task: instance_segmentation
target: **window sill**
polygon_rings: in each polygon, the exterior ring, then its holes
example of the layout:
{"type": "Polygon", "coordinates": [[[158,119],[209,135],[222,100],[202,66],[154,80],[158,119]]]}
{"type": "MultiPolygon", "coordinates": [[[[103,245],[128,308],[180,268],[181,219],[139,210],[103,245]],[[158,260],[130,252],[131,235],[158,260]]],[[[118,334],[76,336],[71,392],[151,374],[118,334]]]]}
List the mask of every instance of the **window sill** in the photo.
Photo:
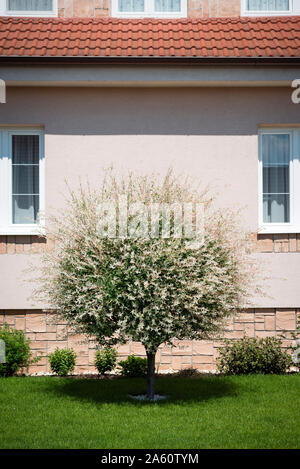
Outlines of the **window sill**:
{"type": "Polygon", "coordinates": [[[185,12],[183,13],[179,12],[173,13],[171,12],[167,13],[142,13],[144,12],[138,13],[113,13],[112,16],[114,18],[129,18],[133,19],[138,18],[147,18],[166,19],[187,18],[187,14],[185,12]]]}
{"type": "Polygon", "coordinates": [[[31,13],[19,11],[20,12],[15,11],[17,12],[2,12],[1,11],[0,16],[13,17],[58,17],[58,16],[57,12],[53,11],[45,12],[31,12],[31,13]]]}
{"type": "Polygon", "coordinates": [[[43,236],[45,233],[45,227],[41,225],[29,225],[25,226],[20,225],[18,226],[0,227],[0,235],[3,236],[25,235],[43,236]]]}
{"type": "Polygon", "coordinates": [[[258,229],[257,234],[293,234],[300,233],[300,226],[294,225],[277,225],[275,224],[271,226],[270,225],[266,225],[258,229]]]}
{"type": "Polygon", "coordinates": [[[298,14],[291,11],[279,12],[271,12],[265,11],[250,12],[244,11],[243,13],[242,11],[241,17],[261,17],[288,16],[294,16],[298,14]]]}

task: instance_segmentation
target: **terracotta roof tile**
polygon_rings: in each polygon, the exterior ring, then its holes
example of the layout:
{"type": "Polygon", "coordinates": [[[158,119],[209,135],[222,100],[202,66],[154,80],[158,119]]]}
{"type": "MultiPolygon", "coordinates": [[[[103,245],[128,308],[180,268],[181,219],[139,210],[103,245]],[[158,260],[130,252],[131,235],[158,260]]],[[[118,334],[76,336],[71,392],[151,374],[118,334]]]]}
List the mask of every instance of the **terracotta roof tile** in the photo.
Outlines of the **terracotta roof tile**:
{"type": "Polygon", "coordinates": [[[43,57],[53,56],[60,57],[166,57],[246,57],[250,58],[263,57],[275,58],[286,57],[300,57],[300,16],[296,17],[238,18],[180,19],[173,20],[161,19],[72,18],[68,19],[50,18],[0,18],[0,56],[43,57]]]}

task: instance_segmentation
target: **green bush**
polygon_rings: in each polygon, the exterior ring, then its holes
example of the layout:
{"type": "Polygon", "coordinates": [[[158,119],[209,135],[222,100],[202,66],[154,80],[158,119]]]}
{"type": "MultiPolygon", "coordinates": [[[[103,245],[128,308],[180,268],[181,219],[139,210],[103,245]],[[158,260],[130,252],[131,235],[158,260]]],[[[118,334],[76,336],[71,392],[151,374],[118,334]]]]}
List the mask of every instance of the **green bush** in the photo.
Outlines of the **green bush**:
{"type": "Polygon", "coordinates": [[[94,363],[96,368],[100,374],[104,374],[107,372],[111,371],[115,368],[118,354],[116,349],[108,347],[105,348],[105,349],[97,351],[94,363]]]}
{"type": "Polygon", "coordinates": [[[147,359],[145,358],[137,357],[133,355],[130,355],[126,360],[119,362],[119,366],[121,367],[121,373],[123,376],[130,377],[143,377],[147,375],[147,359]]]}
{"type": "Polygon", "coordinates": [[[193,377],[198,376],[201,374],[199,370],[196,369],[191,367],[192,368],[187,368],[179,370],[176,374],[176,376],[185,378],[186,377],[193,377]]]}
{"type": "Polygon", "coordinates": [[[65,376],[74,370],[76,359],[76,354],[73,349],[62,349],[56,348],[54,352],[49,355],[49,359],[51,370],[55,373],[60,376],[65,376]]]}
{"type": "Polygon", "coordinates": [[[22,368],[28,368],[29,365],[37,361],[37,359],[32,359],[32,354],[30,348],[30,342],[28,338],[27,340],[23,331],[16,330],[11,327],[7,324],[4,324],[4,326],[0,327],[0,339],[4,341],[5,345],[6,363],[0,363],[0,376],[11,376],[13,375],[22,368]]]}
{"type": "Polygon", "coordinates": [[[234,341],[225,340],[225,346],[220,349],[220,355],[218,361],[218,370],[223,373],[232,375],[251,374],[284,374],[292,364],[291,356],[282,349],[282,340],[272,337],[266,338],[245,338],[234,341]]]}

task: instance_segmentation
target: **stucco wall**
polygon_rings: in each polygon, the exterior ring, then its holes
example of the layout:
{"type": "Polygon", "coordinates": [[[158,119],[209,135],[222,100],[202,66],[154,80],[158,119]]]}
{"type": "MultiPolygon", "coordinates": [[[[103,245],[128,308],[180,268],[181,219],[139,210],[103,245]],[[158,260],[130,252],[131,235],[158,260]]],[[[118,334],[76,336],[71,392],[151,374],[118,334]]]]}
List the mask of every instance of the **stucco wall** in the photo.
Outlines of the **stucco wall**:
{"type": "MultiPolygon", "coordinates": [[[[111,16],[111,0],[58,0],[58,10],[59,16],[66,17],[76,17],[111,16]]],[[[236,16],[240,15],[240,10],[241,0],[188,0],[188,17],[199,17],[236,16]]]]}
{"type": "MultiPolygon", "coordinates": [[[[205,185],[209,184],[211,192],[215,195],[217,207],[244,207],[244,228],[257,232],[258,204],[258,142],[257,133],[259,124],[299,124],[299,108],[290,102],[290,88],[141,88],[137,89],[119,88],[16,88],[8,88],[7,104],[0,106],[0,125],[42,125],[45,131],[46,181],[46,214],[64,206],[65,180],[74,188],[82,180],[88,179],[91,185],[97,185],[103,169],[112,163],[120,170],[134,169],[140,171],[166,171],[171,164],[176,171],[190,174],[205,185]]],[[[297,236],[275,236],[260,237],[260,257],[270,278],[267,284],[268,298],[254,298],[254,307],[300,307],[299,283],[300,277],[300,267],[297,236]]],[[[33,250],[37,251],[43,246],[34,239],[14,238],[1,239],[0,248],[4,254],[0,258],[0,309],[27,309],[33,306],[28,299],[31,285],[23,282],[23,270],[33,256],[24,254],[33,250]]]]}

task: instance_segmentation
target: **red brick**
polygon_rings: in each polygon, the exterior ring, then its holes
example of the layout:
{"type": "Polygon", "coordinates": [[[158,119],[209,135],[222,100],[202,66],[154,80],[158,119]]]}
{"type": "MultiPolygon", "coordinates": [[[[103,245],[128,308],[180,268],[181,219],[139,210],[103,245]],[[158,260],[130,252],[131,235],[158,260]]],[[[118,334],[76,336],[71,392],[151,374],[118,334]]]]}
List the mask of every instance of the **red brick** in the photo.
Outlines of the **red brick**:
{"type": "Polygon", "coordinates": [[[7,251],[7,249],[6,236],[0,236],[0,254],[5,254],[7,251]]]}
{"type": "Polygon", "coordinates": [[[297,235],[295,234],[290,234],[289,237],[289,248],[290,252],[296,252],[297,250],[297,235]]]}
{"type": "Polygon", "coordinates": [[[258,237],[257,243],[257,247],[259,252],[273,252],[273,235],[263,234],[259,234],[258,237]]]}
{"type": "Polygon", "coordinates": [[[46,248],[46,240],[47,239],[36,236],[32,236],[31,252],[34,253],[38,253],[43,252],[46,248]]]}
{"type": "Polygon", "coordinates": [[[14,254],[15,252],[15,248],[16,244],[15,240],[15,236],[7,236],[7,253],[10,254],[14,254]]]}

